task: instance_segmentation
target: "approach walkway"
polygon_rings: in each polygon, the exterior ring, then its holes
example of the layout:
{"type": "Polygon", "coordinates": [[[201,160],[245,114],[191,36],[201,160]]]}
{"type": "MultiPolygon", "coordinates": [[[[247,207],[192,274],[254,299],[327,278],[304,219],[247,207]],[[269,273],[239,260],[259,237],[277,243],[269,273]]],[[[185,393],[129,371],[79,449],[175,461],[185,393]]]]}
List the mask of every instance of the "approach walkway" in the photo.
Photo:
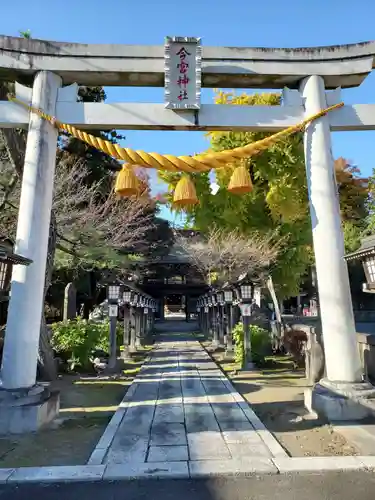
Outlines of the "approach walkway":
{"type": "MultiPolygon", "coordinates": [[[[127,466],[137,470],[172,466],[183,475],[187,467],[190,473],[243,468],[243,463],[248,471],[252,461],[256,458],[256,469],[259,470],[259,463],[264,464],[264,472],[274,467],[271,458],[286,457],[286,453],[261,422],[191,333],[185,331],[181,333],[168,333],[160,335],[150,357],[133,383],[90,459],[89,464],[117,465],[119,470],[127,466]]],[[[181,330],[189,328],[188,324],[180,322],[181,330]]],[[[176,330],[178,323],[173,322],[176,330]]]]}

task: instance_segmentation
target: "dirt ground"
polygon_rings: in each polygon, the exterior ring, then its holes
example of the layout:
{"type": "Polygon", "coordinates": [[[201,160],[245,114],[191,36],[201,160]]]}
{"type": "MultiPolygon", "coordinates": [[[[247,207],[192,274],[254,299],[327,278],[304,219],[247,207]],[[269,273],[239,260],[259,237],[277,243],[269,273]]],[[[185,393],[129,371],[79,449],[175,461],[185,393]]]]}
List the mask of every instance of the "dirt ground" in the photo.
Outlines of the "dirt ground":
{"type": "Polygon", "coordinates": [[[294,457],[311,456],[332,456],[359,455],[359,451],[340,434],[334,431],[331,425],[325,421],[312,418],[304,408],[304,389],[308,387],[303,371],[292,371],[291,364],[287,357],[273,357],[268,360],[272,367],[267,369],[249,372],[240,372],[236,364],[223,360],[223,353],[215,352],[210,352],[211,356],[216,360],[236,388],[251,405],[254,411],[283,447],[289,455],[294,457]]]}
{"type": "Polygon", "coordinates": [[[150,347],[146,347],[124,366],[121,375],[114,377],[105,377],[70,375],[61,376],[57,381],[53,383],[53,387],[60,390],[60,413],[58,419],[49,427],[36,433],[20,436],[0,437],[0,468],[30,466],[65,465],[80,465],[86,463],[105,429],[110,419],[142,365],[150,347]]]}

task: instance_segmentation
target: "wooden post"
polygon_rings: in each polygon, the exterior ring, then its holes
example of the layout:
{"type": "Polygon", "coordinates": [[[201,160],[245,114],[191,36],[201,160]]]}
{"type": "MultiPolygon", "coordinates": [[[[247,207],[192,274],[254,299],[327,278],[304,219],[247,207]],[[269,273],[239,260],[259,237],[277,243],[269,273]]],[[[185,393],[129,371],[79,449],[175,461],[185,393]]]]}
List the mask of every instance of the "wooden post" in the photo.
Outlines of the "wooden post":
{"type": "Polygon", "coordinates": [[[131,324],[130,323],[131,320],[130,315],[130,309],[128,305],[124,303],[124,310],[123,325],[124,329],[123,338],[123,346],[122,357],[125,358],[125,359],[129,357],[130,349],[131,324]]]}
{"type": "Polygon", "coordinates": [[[129,349],[129,353],[133,353],[136,352],[136,308],[132,306],[130,306],[130,319],[129,323],[130,329],[130,338],[129,349]]]}
{"type": "Polygon", "coordinates": [[[118,308],[118,304],[109,304],[109,310],[110,328],[109,335],[110,353],[108,365],[108,368],[112,370],[115,369],[117,362],[117,345],[116,330],[117,322],[118,308]]]}
{"type": "Polygon", "coordinates": [[[228,304],[226,305],[227,311],[226,332],[226,354],[230,356],[233,355],[233,342],[232,331],[235,325],[233,324],[234,316],[232,313],[232,308],[233,308],[232,304],[228,304]]]}

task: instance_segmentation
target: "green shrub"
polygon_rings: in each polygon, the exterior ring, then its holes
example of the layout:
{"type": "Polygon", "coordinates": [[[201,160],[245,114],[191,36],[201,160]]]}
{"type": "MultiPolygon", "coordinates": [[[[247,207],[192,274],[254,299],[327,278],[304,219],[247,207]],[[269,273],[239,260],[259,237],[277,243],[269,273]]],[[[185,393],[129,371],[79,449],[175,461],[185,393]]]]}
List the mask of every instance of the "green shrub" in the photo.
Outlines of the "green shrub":
{"type": "MultiPolygon", "coordinates": [[[[270,339],[268,331],[256,325],[250,325],[251,351],[252,360],[256,365],[260,366],[264,363],[265,357],[268,353],[270,348],[270,339]]],[[[235,354],[235,361],[243,365],[244,359],[244,332],[243,323],[239,322],[233,329],[232,333],[235,344],[234,348],[235,354]]]]}
{"type": "Polygon", "coordinates": [[[244,335],[243,326],[242,322],[240,322],[233,328],[232,333],[232,335],[235,345],[234,344],[235,361],[241,365],[242,366],[244,359],[244,335]]]}
{"type": "MultiPolygon", "coordinates": [[[[82,370],[86,370],[91,368],[91,364],[90,359],[92,351],[96,349],[109,353],[109,321],[99,322],[91,322],[77,317],[76,319],[63,322],[58,322],[51,325],[52,329],[52,335],[51,344],[56,353],[61,355],[68,363],[70,370],[74,370],[78,367],[82,370]]],[[[122,326],[118,323],[117,330],[117,345],[122,344],[122,326]]]]}

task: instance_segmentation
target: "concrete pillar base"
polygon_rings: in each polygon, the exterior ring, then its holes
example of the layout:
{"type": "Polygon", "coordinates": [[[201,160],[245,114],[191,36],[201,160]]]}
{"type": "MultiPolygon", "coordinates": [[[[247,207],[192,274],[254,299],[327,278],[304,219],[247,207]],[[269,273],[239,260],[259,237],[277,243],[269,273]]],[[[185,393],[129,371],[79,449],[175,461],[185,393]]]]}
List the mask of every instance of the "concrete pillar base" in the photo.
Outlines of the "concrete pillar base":
{"type": "Polygon", "coordinates": [[[371,416],[375,416],[375,388],[369,382],[351,383],[337,383],[331,382],[326,379],[323,379],[313,387],[305,390],[304,396],[306,409],[311,413],[325,418],[331,421],[350,421],[361,420],[371,416]]]}
{"type": "Polygon", "coordinates": [[[209,347],[210,350],[213,351],[225,351],[225,345],[224,345],[219,341],[212,341],[210,346],[209,347]]]}
{"type": "Polygon", "coordinates": [[[247,363],[246,361],[241,369],[241,371],[251,371],[256,369],[256,368],[253,362],[249,361],[247,363]]]}
{"type": "Polygon", "coordinates": [[[224,354],[224,360],[233,361],[235,356],[235,354],[234,349],[229,349],[227,348],[224,354]]]}
{"type": "Polygon", "coordinates": [[[132,359],[131,358],[131,351],[129,346],[126,346],[121,352],[121,359],[126,360],[132,359]]]}
{"type": "Polygon", "coordinates": [[[2,389],[0,391],[0,434],[20,434],[34,432],[52,422],[59,413],[60,405],[59,391],[50,391],[48,387],[37,385],[30,389],[9,391],[2,389]]]}
{"type": "Polygon", "coordinates": [[[220,348],[220,344],[219,340],[214,338],[211,342],[211,346],[209,346],[213,349],[218,349],[220,348]]]}

